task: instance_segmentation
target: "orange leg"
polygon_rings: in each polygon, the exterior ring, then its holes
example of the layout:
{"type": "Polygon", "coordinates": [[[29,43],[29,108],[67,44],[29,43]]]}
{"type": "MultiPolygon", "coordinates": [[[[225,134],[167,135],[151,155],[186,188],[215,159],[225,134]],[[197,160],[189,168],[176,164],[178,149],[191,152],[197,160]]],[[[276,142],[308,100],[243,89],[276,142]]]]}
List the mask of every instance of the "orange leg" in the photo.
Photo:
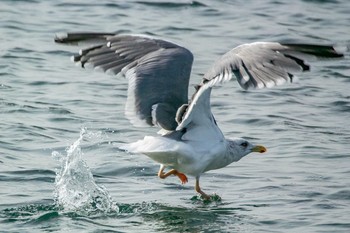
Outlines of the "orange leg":
{"type": "Polygon", "coordinates": [[[196,177],[195,191],[196,190],[200,195],[201,193],[201,197],[204,199],[209,200],[210,198],[210,196],[203,192],[201,189],[199,185],[199,177],[196,177]]]}
{"type": "Polygon", "coordinates": [[[184,184],[188,182],[188,180],[185,174],[181,173],[174,169],[170,170],[170,171],[165,173],[164,170],[165,168],[162,164],[158,173],[158,177],[162,179],[164,179],[171,175],[179,176],[177,177],[180,179],[182,184],[184,184]]]}

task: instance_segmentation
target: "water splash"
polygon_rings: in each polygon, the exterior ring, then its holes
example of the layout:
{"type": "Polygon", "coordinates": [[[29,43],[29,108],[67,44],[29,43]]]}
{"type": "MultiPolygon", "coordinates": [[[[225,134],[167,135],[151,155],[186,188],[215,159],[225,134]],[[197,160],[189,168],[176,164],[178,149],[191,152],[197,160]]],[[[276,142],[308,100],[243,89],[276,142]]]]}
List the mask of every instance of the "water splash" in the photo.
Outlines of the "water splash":
{"type": "Polygon", "coordinates": [[[221,204],[222,200],[220,196],[214,193],[213,195],[210,195],[210,199],[203,199],[200,195],[196,195],[191,198],[190,200],[194,202],[192,203],[198,203],[207,205],[212,204],[221,204]]]}
{"type": "Polygon", "coordinates": [[[89,137],[89,135],[86,128],[83,128],[80,133],[80,137],[71,146],[66,149],[66,155],[63,155],[56,151],[51,154],[60,163],[61,169],[56,173],[55,186],[55,199],[57,204],[67,211],[76,211],[83,213],[90,214],[96,212],[118,212],[118,206],[113,201],[107,190],[103,187],[96,184],[90,169],[84,160],[82,159],[83,153],[81,149],[81,145],[84,137],[89,137]]]}

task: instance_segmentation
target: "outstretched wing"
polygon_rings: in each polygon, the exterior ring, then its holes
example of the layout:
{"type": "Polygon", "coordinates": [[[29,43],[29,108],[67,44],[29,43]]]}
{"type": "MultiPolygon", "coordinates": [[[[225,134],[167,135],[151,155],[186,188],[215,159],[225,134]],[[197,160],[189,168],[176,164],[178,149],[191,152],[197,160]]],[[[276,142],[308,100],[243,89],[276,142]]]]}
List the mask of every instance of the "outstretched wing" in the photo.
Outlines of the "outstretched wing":
{"type": "Polygon", "coordinates": [[[81,50],[79,54],[73,57],[74,62],[80,62],[83,68],[87,65],[97,68],[109,73],[116,74],[121,73],[127,78],[129,83],[128,90],[128,95],[125,112],[128,119],[136,126],[151,125],[158,125],[167,130],[174,130],[177,125],[175,118],[177,109],[183,104],[188,103],[188,88],[190,75],[193,59],[192,53],[188,50],[171,42],[144,36],[122,35],[117,35],[101,33],[70,33],[62,37],[56,37],[55,41],[59,43],[76,43],[82,41],[93,42],[98,43],[91,47],[81,50]]]}
{"type": "Polygon", "coordinates": [[[245,89],[270,87],[288,82],[292,82],[294,72],[303,71],[307,71],[310,67],[304,62],[303,58],[311,56],[325,58],[336,58],[344,56],[336,51],[332,46],[297,44],[284,44],[269,42],[258,42],[254,43],[241,45],[224,54],[212,67],[205,75],[185,113],[182,117],[181,122],[177,128],[179,130],[194,126],[198,127],[211,121],[212,130],[214,133],[217,129],[210,108],[210,96],[211,88],[218,83],[230,80],[234,74],[241,87],[245,89]]]}
{"type": "Polygon", "coordinates": [[[255,42],[257,43],[244,44],[237,47],[228,52],[221,57],[204,76],[204,80],[210,80],[217,79],[220,81],[231,78],[233,73],[236,77],[238,82],[243,89],[271,87],[293,81],[293,73],[303,71],[307,71],[311,68],[305,63],[304,59],[309,57],[328,58],[333,58],[342,57],[343,55],[336,52],[332,46],[301,44],[285,44],[273,42],[255,42]]]}

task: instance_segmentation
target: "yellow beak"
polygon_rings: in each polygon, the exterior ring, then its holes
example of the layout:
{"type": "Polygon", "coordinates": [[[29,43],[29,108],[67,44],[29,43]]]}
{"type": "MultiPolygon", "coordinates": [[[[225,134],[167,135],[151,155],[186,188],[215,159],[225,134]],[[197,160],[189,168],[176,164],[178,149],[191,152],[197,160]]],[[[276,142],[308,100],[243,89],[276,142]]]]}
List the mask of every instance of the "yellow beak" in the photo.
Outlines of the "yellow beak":
{"type": "Polygon", "coordinates": [[[267,150],[264,146],[259,145],[255,146],[252,150],[252,152],[256,152],[263,153],[267,151],[267,150]]]}

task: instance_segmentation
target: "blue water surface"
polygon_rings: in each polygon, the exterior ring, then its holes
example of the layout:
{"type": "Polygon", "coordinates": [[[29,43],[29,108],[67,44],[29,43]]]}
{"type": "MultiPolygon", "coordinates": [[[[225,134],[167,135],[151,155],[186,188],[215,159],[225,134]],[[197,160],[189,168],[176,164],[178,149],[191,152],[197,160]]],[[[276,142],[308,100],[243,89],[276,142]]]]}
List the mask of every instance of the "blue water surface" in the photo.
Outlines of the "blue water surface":
{"type": "Polygon", "coordinates": [[[350,2],[346,0],[298,0],[294,1],[222,0],[177,1],[173,0],[86,1],[2,0],[0,4],[0,222],[1,232],[240,232],[350,232],[350,81],[349,56],[350,34],[350,2]],[[54,34],[68,31],[89,31],[146,34],[168,39],[191,50],[195,57],[190,88],[190,94],[211,64],[221,55],[239,44],[256,41],[276,41],[302,43],[333,44],[346,55],[343,59],[310,61],[312,71],[301,74],[294,84],[266,90],[242,91],[235,80],[215,88],[212,93],[212,110],[220,127],[227,137],[244,137],[255,143],[265,145],[269,153],[250,155],[240,161],[225,168],[204,174],[201,179],[202,188],[207,192],[217,194],[223,199],[205,203],[195,196],[193,177],[187,185],[181,185],[178,179],[173,177],[161,181],[156,175],[159,166],[145,156],[129,154],[118,149],[118,145],[142,139],[146,135],[156,135],[157,128],[134,128],[124,116],[127,87],[126,80],[74,66],[69,58],[81,48],[54,44],[54,34]]]}

